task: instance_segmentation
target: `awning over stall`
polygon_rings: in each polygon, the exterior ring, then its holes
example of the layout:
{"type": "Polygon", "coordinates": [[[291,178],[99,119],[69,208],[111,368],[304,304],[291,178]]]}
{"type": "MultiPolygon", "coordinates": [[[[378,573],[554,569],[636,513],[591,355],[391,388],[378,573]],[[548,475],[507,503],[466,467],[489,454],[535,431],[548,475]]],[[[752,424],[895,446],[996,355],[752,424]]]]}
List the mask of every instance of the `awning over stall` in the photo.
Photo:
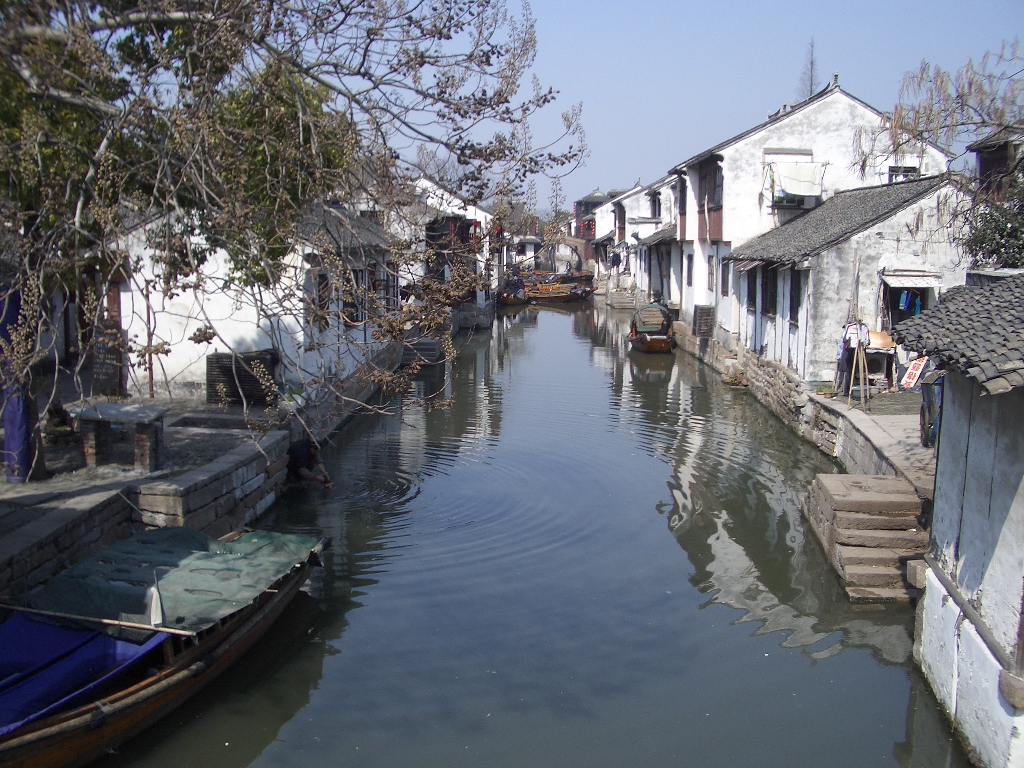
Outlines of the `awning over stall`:
{"type": "Polygon", "coordinates": [[[937,288],[941,286],[941,275],[935,272],[916,270],[884,270],[881,275],[882,280],[892,288],[937,288]]]}

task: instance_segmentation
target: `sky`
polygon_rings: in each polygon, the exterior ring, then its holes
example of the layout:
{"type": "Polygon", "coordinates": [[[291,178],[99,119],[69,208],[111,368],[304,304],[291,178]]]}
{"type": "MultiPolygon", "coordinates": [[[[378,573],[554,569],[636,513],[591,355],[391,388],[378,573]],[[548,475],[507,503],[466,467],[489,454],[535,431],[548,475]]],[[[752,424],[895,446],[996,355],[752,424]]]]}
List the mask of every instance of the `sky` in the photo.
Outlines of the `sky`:
{"type": "MultiPolygon", "coordinates": [[[[596,189],[629,188],[639,179],[645,185],[667,174],[672,166],[761,122],[786,102],[794,103],[809,44],[813,37],[822,88],[837,71],[842,89],[884,112],[895,106],[902,77],[925,60],[951,71],[1016,37],[1024,37],[1024,5],[1018,0],[965,1],[933,0],[860,0],[856,2],[753,2],[749,0],[582,0],[535,0],[530,9],[535,19],[539,48],[533,71],[542,83],[559,91],[557,102],[534,122],[535,144],[558,132],[561,112],[580,102],[590,155],[586,165],[562,181],[568,205],[596,189]]],[[[538,184],[538,210],[551,210],[547,184],[538,184]]],[[[509,0],[510,11],[517,9],[516,0],[509,0]]]]}

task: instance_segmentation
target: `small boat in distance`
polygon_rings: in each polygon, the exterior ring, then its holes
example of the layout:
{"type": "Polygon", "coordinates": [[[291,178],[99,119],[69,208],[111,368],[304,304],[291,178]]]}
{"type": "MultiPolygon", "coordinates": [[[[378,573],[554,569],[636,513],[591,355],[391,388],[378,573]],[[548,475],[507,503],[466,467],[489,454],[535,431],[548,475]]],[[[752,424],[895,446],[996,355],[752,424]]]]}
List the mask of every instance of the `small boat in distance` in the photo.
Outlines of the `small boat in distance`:
{"type": "Polygon", "coordinates": [[[0,628],[0,766],[85,766],[156,722],[220,675],[267,631],[299,591],[329,540],[263,532],[238,532],[218,541],[184,528],[156,529],[115,544],[54,578],[16,604],[2,606],[14,612],[0,628]]]}
{"type": "Polygon", "coordinates": [[[530,288],[527,293],[528,297],[533,301],[541,304],[548,303],[557,303],[580,302],[586,300],[594,293],[594,289],[584,287],[579,285],[571,286],[563,284],[542,284],[530,288]]]}
{"type": "Polygon", "coordinates": [[[667,307],[657,303],[643,305],[637,309],[633,316],[630,327],[629,341],[633,349],[645,353],[668,353],[673,351],[676,341],[672,327],[672,319],[667,307]]]}
{"type": "Polygon", "coordinates": [[[497,302],[499,306],[513,307],[526,305],[531,303],[531,299],[525,294],[525,290],[520,292],[522,295],[506,290],[500,292],[497,297],[497,302]]]}

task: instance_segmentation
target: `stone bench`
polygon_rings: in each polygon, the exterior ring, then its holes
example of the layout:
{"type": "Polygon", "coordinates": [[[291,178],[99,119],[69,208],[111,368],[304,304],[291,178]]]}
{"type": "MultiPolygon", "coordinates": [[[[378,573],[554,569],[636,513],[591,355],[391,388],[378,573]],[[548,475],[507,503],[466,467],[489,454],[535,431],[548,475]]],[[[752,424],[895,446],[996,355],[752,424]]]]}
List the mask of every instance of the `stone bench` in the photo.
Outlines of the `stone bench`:
{"type": "Polygon", "coordinates": [[[85,466],[99,465],[108,461],[111,445],[111,424],[131,425],[134,433],[134,467],[151,473],[157,470],[163,447],[163,419],[168,409],[162,407],[109,403],[86,407],[76,414],[82,437],[85,466]]]}

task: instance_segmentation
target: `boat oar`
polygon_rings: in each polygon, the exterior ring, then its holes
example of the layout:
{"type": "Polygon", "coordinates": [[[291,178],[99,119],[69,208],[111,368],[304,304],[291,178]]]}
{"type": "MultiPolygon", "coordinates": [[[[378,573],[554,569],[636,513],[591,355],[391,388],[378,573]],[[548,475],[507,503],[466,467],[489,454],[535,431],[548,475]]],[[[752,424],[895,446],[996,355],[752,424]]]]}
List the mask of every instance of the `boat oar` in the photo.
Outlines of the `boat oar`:
{"type": "Polygon", "coordinates": [[[149,631],[191,637],[196,637],[196,632],[165,627],[156,627],[145,624],[98,618],[30,608],[11,604],[0,603],[0,609],[4,609],[53,618],[72,620],[88,623],[96,623],[108,626],[114,626],[122,628],[149,631]]]}

